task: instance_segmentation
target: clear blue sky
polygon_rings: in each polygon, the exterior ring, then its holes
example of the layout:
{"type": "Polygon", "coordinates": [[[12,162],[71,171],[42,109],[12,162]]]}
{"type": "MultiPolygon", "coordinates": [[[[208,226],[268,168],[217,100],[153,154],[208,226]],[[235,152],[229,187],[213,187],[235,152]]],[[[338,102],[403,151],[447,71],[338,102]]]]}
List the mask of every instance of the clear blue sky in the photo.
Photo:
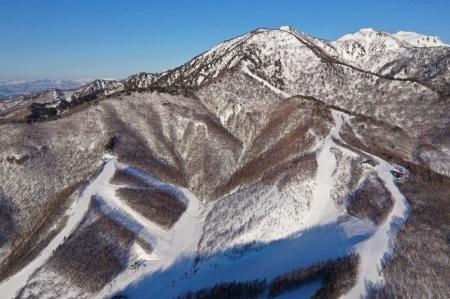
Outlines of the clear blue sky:
{"type": "Polygon", "coordinates": [[[450,43],[450,0],[372,0],[301,1],[297,0],[222,0],[149,1],[129,0],[0,0],[0,80],[37,79],[121,78],[140,71],[156,72],[177,66],[221,41],[260,27],[276,28],[282,25],[289,25],[317,37],[333,39],[363,27],[394,32],[401,30],[440,36],[445,42],[450,43]]]}

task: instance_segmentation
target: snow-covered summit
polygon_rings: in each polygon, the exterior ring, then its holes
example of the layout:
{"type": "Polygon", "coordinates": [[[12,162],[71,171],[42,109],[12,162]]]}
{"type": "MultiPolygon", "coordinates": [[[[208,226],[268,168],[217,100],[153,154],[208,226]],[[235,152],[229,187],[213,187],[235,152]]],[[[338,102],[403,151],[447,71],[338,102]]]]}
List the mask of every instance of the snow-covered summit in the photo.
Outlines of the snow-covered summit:
{"type": "Polygon", "coordinates": [[[353,33],[347,34],[332,43],[338,50],[345,60],[350,60],[350,61],[368,57],[379,52],[385,52],[409,47],[410,45],[401,41],[402,40],[396,38],[387,32],[383,31],[376,31],[371,28],[365,28],[353,33]]]}
{"type": "Polygon", "coordinates": [[[443,47],[449,47],[437,37],[429,36],[412,32],[406,32],[402,31],[395,33],[391,33],[384,31],[377,31],[371,28],[364,28],[356,32],[347,34],[336,40],[330,43],[339,53],[340,59],[348,63],[373,72],[378,72],[394,61],[400,60],[404,57],[415,55],[421,49],[426,51],[430,48],[443,47]]]}
{"type": "MultiPolygon", "coordinates": [[[[400,60],[404,57],[416,55],[418,51],[439,47],[446,46],[439,38],[410,32],[399,32],[394,34],[384,31],[378,31],[371,28],[364,28],[356,32],[345,35],[335,41],[327,41],[314,37],[291,26],[285,25],[277,29],[259,29],[219,44],[210,50],[196,57],[191,61],[159,78],[164,84],[177,82],[191,86],[197,86],[204,83],[217,76],[224,70],[233,68],[240,64],[251,65],[258,61],[270,65],[279,64],[278,60],[291,63],[304,70],[314,68],[319,61],[327,61],[333,63],[346,63],[378,74],[394,61],[400,60]]],[[[285,65],[280,72],[293,67],[285,65]]]]}
{"type": "Polygon", "coordinates": [[[429,36],[413,32],[400,31],[396,33],[391,33],[384,31],[377,31],[372,28],[363,28],[356,32],[347,34],[338,39],[336,42],[357,42],[361,44],[369,45],[373,45],[382,43],[386,45],[386,48],[393,47],[426,47],[445,46],[449,46],[441,41],[439,37],[433,36],[429,36]]]}
{"type": "Polygon", "coordinates": [[[448,47],[449,45],[444,43],[439,37],[433,36],[429,36],[413,32],[410,32],[400,31],[392,35],[394,36],[394,37],[415,47],[427,47],[446,46],[448,47]]]}

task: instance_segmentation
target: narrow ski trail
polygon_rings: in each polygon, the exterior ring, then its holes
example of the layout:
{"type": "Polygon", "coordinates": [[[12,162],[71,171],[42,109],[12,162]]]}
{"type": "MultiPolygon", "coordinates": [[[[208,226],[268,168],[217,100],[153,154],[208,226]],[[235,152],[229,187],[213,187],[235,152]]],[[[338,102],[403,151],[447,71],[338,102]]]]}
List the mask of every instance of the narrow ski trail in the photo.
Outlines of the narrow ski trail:
{"type": "MultiPolygon", "coordinates": [[[[383,223],[376,227],[373,235],[368,239],[360,243],[355,246],[355,251],[360,257],[360,262],[358,272],[357,281],[354,287],[348,292],[341,297],[343,298],[357,299],[367,297],[370,287],[378,287],[382,285],[384,281],[382,273],[382,265],[392,252],[392,245],[396,236],[398,229],[406,220],[408,212],[408,206],[405,198],[396,185],[391,170],[394,170],[394,166],[379,157],[370,154],[365,152],[367,155],[372,157],[378,164],[375,168],[376,173],[382,181],[394,200],[394,206],[383,223]]],[[[343,119],[350,118],[346,114],[332,110],[333,116],[336,125],[335,129],[334,137],[340,139],[339,132],[343,119]]],[[[333,142],[333,146],[341,150],[349,152],[349,150],[333,142]]]]}
{"type": "Polygon", "coordinates": [[[81,195],[78,199],[68,210],[65,214],[69,217],[64,227],[36,257],[22,269],[4,281],[0,285],[0,296],[5,299],[14,298],[21,289],[26,285],[27,281],[34,272],[44,265],[46,261],[50,258],[54,250],[64,243],[65,238],[71,235],[73,231],[77,228],[88,210],[91,201],[91,197],[100,191],[104,183],[108,181],[113,175],[115,170],[114,163],[115,159],[109,159],[104,166],[100,174],[83,190],[81,195]]]}
{"type": "MultiPolygon", "coordinates": [[[[127,289],[127,293],[133,298],[149,294],[140,294],[141,289],[133,289],[132,286],[159,274],[162,276],[157,278],[158,283],[151,285],[153,286],[152,293],[157,294],[173,288],[172,284],[180,279],[181,276],[192,271],[197,250],[197,246],[202,233],[204,220],[206,215],[205,205],[198,200],[189,190],[159,181],[150,175],[144,173],[133,169],[133,173],[145,180],[148,185],[163,188],[175,189],[185,204],[187,208],[174,225],[168,230],[162,229],[155,224],[146,227],[149,233],[157,237],[153,246],[152,256],[154,257],[146,266],[137,272],[128,269],[123,272],[117,277],[98,294],[97,298],[106,298],[120,290],[127,289]],[[177,266],[176,264],[180,259],[188,261],[177,266]],[[166,271],[170,268],[175,268],[175,271],[166,271]]],[[[124,168],[127,166],[118,162],[118,167],[124,168]]],[[[111,196],[113,201],[115,196],[111,196]]]]}
{"type": "Polygon", "coordinates": [[[317,168],[316,181],[317,188],[315,188],[314,195],[309,214],[306,219],[309,226],[322,224],[336,222],[339,216],[343,214],[343,210],[338,208],[332,198],[331,193],[333,185],[333,173],[337,167],[337,163],[335,155],[332,151],[332,148],[340,148],[332,139],[337,137],[341,128],[343,122],[340,114],[332,109],[332,114],[335,124],[328,134],[316,149],[317,168]]]}
{"type": "MultiPolygon", "coordinates": [[[[132,230],[137,227],[142,229],[139,233],[140,237],[153,245],[153,251],[151,256],[155,260],[142,272],[137,273],[126,271],[115,280],[117,283],[114,287],[119,289],[146,276],[155,272],[163,271],[175,263],[178,258],[182,257],[189,258],[193,260],[202,231],[204,216],[204,206],[192,193],[185,189],[176,187],[159,181],[152,177],[136,170],[135,174],[141,176],[151,186],[176,189],[176,191],[188,208],[170,230],[163,229],[134,210],[115,195],[115,186],[109,183],[117,168],[125,168],[129,166],[117,162],[114,157],[109,157],[100,173],[82,192],[79,198],[66,212],[69,217],[64,227],[39,254],[38,256],[18,272],[0,284],[0,290],[1,298],[15,298],[20,291],[26,286],[28,280],[39,268],[43,266],[57,248],[64,243],[65,239],[75,231],[87,213],[93,196],[95,196],[102,212],[109,217],[115,218],[118,222],[132,230]]],[[[102,298],[113,290],[105,288],[98,296],[102,298]]],[[[188,271],[193,265],[187,265],[183,271],[188,271]]]]}
{"type": "Polygon", "coordinates": [[[382,272],[382,266],[387,260],[392,253],[394,240],[401,225],[405,222],[408,215],[408,205],[406,199],[395,184],[393,175],[391,173],[393,166],[380,158],[372,156],[379,163],[375,170],[379,178],[383,181],[384,185],[390,193],[394,201],[394,205],[384,222],[377,227],[373,236],[366,241],[359,244],[355,247],[355,252],[359,254],[360,258],[360,263],[356,285],[342,298],[356,298],[366,297],[371,287],[379,287],[383,285],[384,279],[382,272]]]}

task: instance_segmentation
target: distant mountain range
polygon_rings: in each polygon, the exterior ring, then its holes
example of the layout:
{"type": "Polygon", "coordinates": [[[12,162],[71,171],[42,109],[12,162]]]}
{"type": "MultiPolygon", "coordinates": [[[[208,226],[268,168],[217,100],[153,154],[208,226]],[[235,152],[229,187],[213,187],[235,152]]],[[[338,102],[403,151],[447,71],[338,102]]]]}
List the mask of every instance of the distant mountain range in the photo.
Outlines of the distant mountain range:
{"type": "Polygon", "coordinates": [[[0,298],[432,298],[450,298],[449,280],[450,148],[450,47],[437,38],[409,32],[390,33],[366,28],[332,41],[316,38],[288,26],[275,29],[259,29],[223,42],[178,67],[162,73],[139,73],[122,80],[95,80],[69,92],[57,89],[0,101],[0,298]]]}
{"type": "Polygon", "coordinates": [[[52,89],[69,90],[76,89],[83,85],[84,85],[94,80],[87,79],[75,80],[64,81],[60,80],[55,80],[41,79],[43,80],[21,81],[0,81],[0,100],[14,97],[24,95],[29,95],[45,91],[52,89]]]}

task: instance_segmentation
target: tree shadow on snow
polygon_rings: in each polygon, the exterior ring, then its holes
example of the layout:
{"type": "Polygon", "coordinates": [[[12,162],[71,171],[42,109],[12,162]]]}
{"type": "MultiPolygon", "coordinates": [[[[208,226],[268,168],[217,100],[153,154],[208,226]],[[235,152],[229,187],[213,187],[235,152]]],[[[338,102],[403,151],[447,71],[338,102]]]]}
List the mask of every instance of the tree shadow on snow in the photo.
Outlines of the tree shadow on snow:
{"type": "MultiPolygon", "coordinates": [[[[207,287],[211,287],[220,282],[247,281],[258,279],[265,279],[269,281],[282,274],[328,260],[346,256],[352,253],[356,244],[367,239],[373,232],[365,230],[358,233],[348,234],[339,221],[338,222],[314,227],[289,238],[268,243],[262,243],[252,244],[252,248],[258,249],[249,251],[247,245],[236,247],[229,250],[215,253],[195,264],[194,257],[181,257],[167,269],[161,269],[143,276],[136,282],[131,284],[117,294],[125,295],[129,298],[173,298],[184,294],[189,291],[193,291],[207,287]],[[240,256],[236,256],[236,252],[241,252],[240,256]]],[[[153,262],[148,260],[147,266],[153,262]]]]}

